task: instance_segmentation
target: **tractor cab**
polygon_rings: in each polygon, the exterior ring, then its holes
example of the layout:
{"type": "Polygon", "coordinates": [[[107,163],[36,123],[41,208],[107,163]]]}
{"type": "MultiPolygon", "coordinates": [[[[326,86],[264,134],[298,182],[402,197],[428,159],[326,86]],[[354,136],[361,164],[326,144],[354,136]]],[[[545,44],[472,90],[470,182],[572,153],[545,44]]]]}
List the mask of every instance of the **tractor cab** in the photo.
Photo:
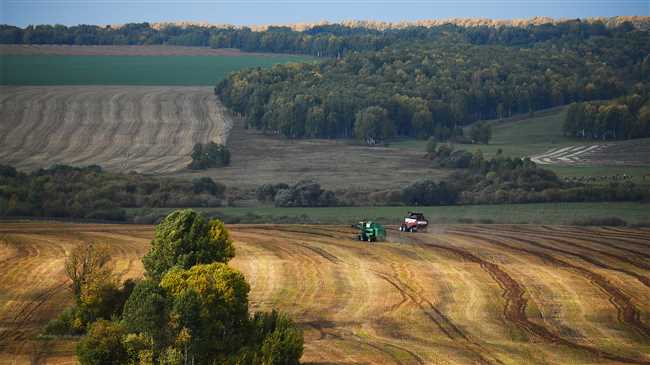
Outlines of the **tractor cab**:
{"type": "Polygon", "coordinates": [[[408,212],[403,221],[400,225],[400,231],[409,232],[414,232],[426,230],[428,226],[428,220],[424,217],[423,213],[417,212],[408,212]]]}

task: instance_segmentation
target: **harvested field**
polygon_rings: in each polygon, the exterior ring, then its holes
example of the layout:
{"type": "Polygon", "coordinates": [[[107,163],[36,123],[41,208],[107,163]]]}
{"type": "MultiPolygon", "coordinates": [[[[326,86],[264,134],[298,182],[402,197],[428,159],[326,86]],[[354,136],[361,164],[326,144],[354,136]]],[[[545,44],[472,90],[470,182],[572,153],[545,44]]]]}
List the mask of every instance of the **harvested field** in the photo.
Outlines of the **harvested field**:
{"type": "Polygon", "coordinates": [[[230,125],[209,87],[178,87],[80,86],[76,87],[0,87],[0,163],[10,164],[22,169],[34,169],[55,164],[85,165],[98,164],[109,170],[154,173],[172,172],[183,168],[191,161],[190,154],[195,143],[213,141],[224,144],[230,125]]]}
{"type": "MultiPolygon", "coordinates": [[[[370,245],[353,240],[354,230],[344,226],[237,225],[229,226],[238,252],[232,264],[244,272],[251,285],[252,310],[267,310],[274,307],[290,313],[305,330],[304,363],[325,364],[583,364],[650,363],[650,229],[519,225],[442,225],[427,233],[407,234],[389,230],[389,242],[370,245]]],[[[114,248],[115,268],[126,277],[137,277],[143,270],[139,262],[154,231],[152,226],[37,223],[2,223],[0,231],[0,363],[23,364],[43,357],[56,364],[73,364],[73,342],[33,340],[40,327],[69,303],[62,271],[63,256],[77,242],[107,242],[114,248]]]]}
{"type": "Polygon", "coordinates": [[[251,55],[273,57],[284,56],[279,54],[248,52],[243,52],[237,49],[215,49],[207,47],[174,46],[168,45],[149,45],[119,46],[111,45],[97,46],[87,45],[83,46],[77,45],[70,45],[2,44],[0,47],[0,55],[59,55],[68,56],[72,55],[81,56],[189,56],[240,56],[251,55]]]}
{"type": "Polygon", "coordinates": [[[288,139],[280,136],[266,135],[256,130],[243,128],[242,123],[234,118],[232,131],[229,135],[227,144],[232,153],[231,166],[199,172],[182,171],[179,175],[185,177],[208,176],[229,186],[248,188],[255,187],[265,183],[295,183],[304,179],[314,179],[327,189],[356,189],[360,190],[399,189],[412,182],[423,178],[438,179],[445,177],[449,174],[449,170],[432,167],[431,161],[424,157],[424,152],[391,147],[358,145],[354,140],[288,139]]]}
{"type": "Polygon", "coordinates": [[[551,164],[562,165],[635,166],[645,166],[650,165],[650,144],[648,139],[638,139],[628,141],[604,143],[587,145],[574,145],[551,149],[543,153],[531,157],[531,160],[538,164],[547,165],[551,164]]]}

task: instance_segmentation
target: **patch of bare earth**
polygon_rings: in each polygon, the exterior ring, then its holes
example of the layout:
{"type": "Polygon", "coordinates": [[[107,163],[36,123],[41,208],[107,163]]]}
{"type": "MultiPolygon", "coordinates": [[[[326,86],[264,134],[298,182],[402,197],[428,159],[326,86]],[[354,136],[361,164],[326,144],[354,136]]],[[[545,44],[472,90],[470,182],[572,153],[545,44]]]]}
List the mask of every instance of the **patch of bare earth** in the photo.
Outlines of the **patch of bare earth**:
{"type": "Polygon", "coordinates": [[[230,126],[210,87],[86,86],[8,87],[4,86],[0,88],[0,163],[9,164],[27,170],[50,166],[54,164],[84,165],[97,164],[111,171],[135,171],[149,173],[172,172],[184,168],[191,160],[190,154],[195,143],[212,141],[225,143],[230,126]]]}
{"type": "MultiPolygon", "coordinates": [[[[354,228],[340,226],[273,225],[233,225],[229,228],[238,252],[231,264],[243,272],[251,285],[251,311],[277,308],[290,314],[305,331],[305,350],[302,363],[320,364],[650,364],[650,231],[646,229],[519,225],[461,225],[432,227],[429,232],[402,233],[390,228],[387,242],[369,244],[356,241],[354,228]]],[[[27,364],[39,359],[56,364],[74,364],[74,340],[45,341],[34,338],[47,322],[71,302],[61,264],[66,253],[78,242],[107,242],[113,249],[115,269],[128,278],[142,275],[141,259],[153,234],[153,226],[38,223],[5,223],[0,226],[0,364],[27,364]]]]}
{"type": "Polygon", "coordinates": [[[123,46],[103,45],[99,46],[77,45],[22,45],[4,44],[0,46],[0,55],[53,55],[76,56],[232,56],[253,55],[271,57],[278,56],[278,54],[274,54],[247,52],[243,52],[237,49],[226,48],[220,49],[215,49],[206,47],[173,46],[167,45],[141,45],[123,46]]]}

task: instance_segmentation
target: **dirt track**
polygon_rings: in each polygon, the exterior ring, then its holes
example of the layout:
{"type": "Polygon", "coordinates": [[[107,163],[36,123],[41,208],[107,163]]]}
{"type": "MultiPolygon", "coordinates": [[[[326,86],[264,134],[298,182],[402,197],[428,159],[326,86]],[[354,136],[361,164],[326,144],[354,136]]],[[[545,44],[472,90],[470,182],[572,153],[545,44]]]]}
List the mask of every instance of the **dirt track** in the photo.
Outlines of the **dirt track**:
{"type": "MultiPolygon", "coordinates": [[[[306,343],[303,362],[317,364],[567,364],[650,363],[650,230],[520,225],[463,225],[438,227],[428,233],[406,234],[389,231],[389,242],[370,245],[353,240],[354,230],[340,226],[238,225],[230,227],[238,253],[232,264],[244,272],[252,287],[251,298],[252,310],[267,310],[273,307],[289,312],[305,329],[306,343]]],[[[114,225],[82,225],[46,223],[0,224],[0,363],[28,363],[32,357],[49,357],[48,363],[72,363],[73,342],[62,341],[49,343],[28,340],[69,302],[61,269],[64,255],[76,242],[107,242],[114,248],[115,268],[126,277],[138,277],[142,269],[139,258],[146,251],[153,232],[152,226],[114,225]]]]}
{"type": "Polygon", "coordinates": [[[155,173],[173,172],[183,168],[191,161],[190,154],[194,143],[212,141],[224,144],[230,126],[209,87],[195,87],[68,86],[64,87],[0,87],[0,163],[10,164],[22,169],[34,169],[60,163],[75,165],[98,164],[109,170],[132,171],[155,173]]]}
{"type": "Polygon", "coordinates": [[[612,142],[606,142],[588,145],[577,145],[551,149],[541,154],[530,157],[532,161],[538,164],[545,165],[594,165],[625,166],[647,166],[650,162],[650,140],[646,138],[633,140],[612,142]]]}

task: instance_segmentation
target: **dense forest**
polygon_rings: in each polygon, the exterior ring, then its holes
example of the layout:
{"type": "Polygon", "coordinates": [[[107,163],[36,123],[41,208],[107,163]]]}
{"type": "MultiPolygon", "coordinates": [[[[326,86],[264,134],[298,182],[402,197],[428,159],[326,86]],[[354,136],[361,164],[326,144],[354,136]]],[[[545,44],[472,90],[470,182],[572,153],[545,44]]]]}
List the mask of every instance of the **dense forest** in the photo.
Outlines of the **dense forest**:
{"type": "Polygon", "coordinates": [[[68,27],[61,25],[40,25],[21,28],[8,25],[0,25],[0,44],[58,44],[81,45],[158,45],[209,46],[215,48],[236,48],[246,51],[253,51],[308,54],[316,56],[339,57],[351,51],[378,50],[399,41],[410,40],[435,40],[444,37],[454,36],[460,40],[475,44],[528,45],[549,40],[570,37],[577,40],[595,36],[611,36],[628,32],[634,28],[628,21],[608,27],[603,21],[590,21],[571,20],[552,24],[530,24],[526,26],[463,26],[451,23],[429,26],[414,25],[395,29],[377,29],[365,26],[348,26],[339,24],[319,25],[300,31],[284,26],[272,26],[258,32],[247,27],[181,26],[170,24],[159,28],[148,23],[131,23],[120,26],[109,26],[81,25],[68,27]]]}
{"type": "Polygon", "coordinates": [[[454,37],[443,37],[434,42],[400,42],[377,51],[351,53],[339,59],[332,59],[319,63],[277,65],[270,69],[247,69],[236,73],[216,86],[215,91],[226,106],[245,117],[247,125],[273,133],[279,133],[291,138],[310,137],[355,137],[373,144],[396,135],[424,138],[433,136],[442,141],[463,133],[461,127],[475,121],[503,117],[581,101],[610,99],[625,94],[633,85],[650,78],[650,33],[632,31],[611,36],[596,36],[578,41],[572,37],[553,39],[527,47],[515,47],[500,45],[476,45],[459,41],[454,37]]]}
{"type": "Polygon", "coordinates": [[[605,102],[594,102],[574,103],[568,109],[564,125],[564,133],[570,136],[587,139],[627,139],[645,137],[650,137],[650,84],[637,86],[631,94],[605,102]]]}

